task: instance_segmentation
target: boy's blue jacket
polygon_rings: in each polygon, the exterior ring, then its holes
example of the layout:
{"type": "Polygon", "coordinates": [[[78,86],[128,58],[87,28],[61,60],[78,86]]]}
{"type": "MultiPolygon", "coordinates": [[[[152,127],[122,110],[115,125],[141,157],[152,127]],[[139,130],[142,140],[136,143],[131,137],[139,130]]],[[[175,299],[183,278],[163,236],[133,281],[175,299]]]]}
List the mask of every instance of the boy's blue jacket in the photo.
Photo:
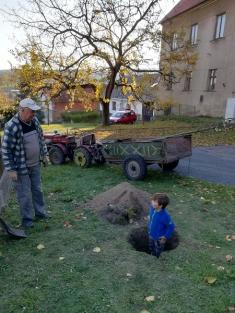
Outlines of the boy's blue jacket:
{"type": "Polygon", "coordinates": [[[172,235],[175,228],[175,226],[168,212],[164,209],[158,212],[152,207],[150,207],[148,228],[149,236],[154,240],[158,240],[159,238],[163,236],[167,238],[168,239],[170,239],[172,235]]]}

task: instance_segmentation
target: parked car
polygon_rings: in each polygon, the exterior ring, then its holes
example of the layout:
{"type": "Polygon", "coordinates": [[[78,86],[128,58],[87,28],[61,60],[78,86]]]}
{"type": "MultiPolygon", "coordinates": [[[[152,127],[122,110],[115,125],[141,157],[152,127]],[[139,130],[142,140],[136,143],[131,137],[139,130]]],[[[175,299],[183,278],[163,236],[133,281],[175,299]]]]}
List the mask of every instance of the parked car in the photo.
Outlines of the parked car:
{"type": "Polygon", "coordinates": [[[132,124],[137,120],[137,116],[135,112],[132,110],[126,110],[124,111],[118,111],[112,114],[110,118],[110,123],[113,124],[119,123],[122,124],[132,124]]]}

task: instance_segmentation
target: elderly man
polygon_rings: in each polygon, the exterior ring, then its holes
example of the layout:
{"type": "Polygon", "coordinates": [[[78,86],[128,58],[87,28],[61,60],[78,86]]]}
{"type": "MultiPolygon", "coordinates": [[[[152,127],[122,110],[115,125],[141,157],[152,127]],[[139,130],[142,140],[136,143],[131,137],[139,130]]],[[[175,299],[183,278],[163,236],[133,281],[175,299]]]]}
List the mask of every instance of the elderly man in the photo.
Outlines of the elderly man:
{"type": "Polygon", "coordinates": [[[20,208],[21,218],[21,225],[26,228],[33,227],[33,210],[34,208],[36,218],[43,219],[47,219],[48,215],[46,214],[45,207],[41,185],[40,161],[44,162],[44,164],[48,164],[48,159],[47,148],[44,142],[43,133],[38,120],[35,116],[35,112],[41,108],[30,98],[26,98],[19,102],[19,112],[10,120],[5,124],[4,135],[2,145],[2,156],[4,167],[8,172],[10,177],[16,184],[17,197],[20,208]]]}

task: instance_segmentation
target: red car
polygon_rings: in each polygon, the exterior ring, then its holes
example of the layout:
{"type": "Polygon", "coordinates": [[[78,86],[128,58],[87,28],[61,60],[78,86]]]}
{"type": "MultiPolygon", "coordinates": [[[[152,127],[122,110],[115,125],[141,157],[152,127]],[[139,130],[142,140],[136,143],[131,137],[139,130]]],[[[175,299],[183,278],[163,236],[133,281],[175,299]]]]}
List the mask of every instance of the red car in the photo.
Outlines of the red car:
{"type": "Polygon", "coordinates": [[[127,110],[125,111],[118,111],[112,114],[110,118],[110,123],[113,124],[119,123],[122,124],[132,124],[137,120],[137,116],[135,112],[132,110],[127,110]]]}

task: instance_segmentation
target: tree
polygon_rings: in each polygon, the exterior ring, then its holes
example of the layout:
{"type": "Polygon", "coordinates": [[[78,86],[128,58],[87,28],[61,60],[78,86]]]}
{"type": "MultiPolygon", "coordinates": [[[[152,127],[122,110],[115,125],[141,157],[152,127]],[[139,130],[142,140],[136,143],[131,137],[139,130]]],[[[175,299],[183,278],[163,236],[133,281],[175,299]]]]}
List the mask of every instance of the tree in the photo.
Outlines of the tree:
{"type": "Polygon", "coordinates": [[[9,96],[6,92],[0,91],[0,116],[1,122],[4,122],[8,120],[16,113],[17,109],[17,100],[10,97],[9,96]]]}
{"type": "MultiPolygon", "coordinates": [[[[59,68],[55,66],[55,62],[57,62],[57,56],[51,55],[49,59],[35,42],[28,41],[28,45],[22,50],[17,49],[14,53],[16,58],[23,64],[14,69],[15,71],[19,89],[24,96],[36,97],[43,92],[49,99],[56,98],[61,92],[65,91],[70,94],[70,106],[78,94],[85,104],[85,105],[89,106],[91,100],[94,101],[94,94],[88,94],[82,86],[88,82],[92,82],[91,71],[88,65],[84,63],[79,69],[72,71],[63,71],[59,68]]],[[[63,63],[62,57],[60,55],[60,62],[63,63]]]]}
{"type": "MultiPolygon", "coordinates": [[[[24,28],[29,37],[43,53],[45,64],[54,56],[53,65],[62,73],[78,71],[88,60],[98,76],[102,76],[104,83],[97,88],[97,95],[100,99],[103,109],[103,124],[107,125],[109,121],[109,104],[113,89],[117,86],[134,90],[136,85],[134,77],[131,81],[127,77],[133,77],[137,73],[162,73],[161,69],[146,67],[148,61],[146,55],[148,49],[158,49],[161,38],[158,25],[161,9],[159,3],[163,0],[82,0],[78,1],[54,0],[26,0],[27,4],[19,10],[11,12],[17,23],[24,28]]],[[[165,70],[164,77],[168,75],[165,70]]]]}
{"type": "Polygon", "coordinates": [[[37,0],[33,1],[27,0],[27,4],[22,10],[22,15],[18,10],[12,12],[18,23],[25,28],[26,32],[30,33],[30,37],[45,51],[48,58],[53,54],[63,55],[63,61],[60,65],[60,70],[64,72],[77,69],[87,60],[90,59],[93,67],[104,76],[105,84],[104,89],[100,88],[100,96],[104,114],[104,124],[108,124],[109,120],[109,101],[119,75],[123,69],[134,70],[139,70],[145,61],[143,45],[151,40],[152,33],[158,29],[157,25],[160,12],[160,8],[157,0],[116,0],[83,0],[79,1],[51,0],[47,1],[41,0],[37,0]]]}

